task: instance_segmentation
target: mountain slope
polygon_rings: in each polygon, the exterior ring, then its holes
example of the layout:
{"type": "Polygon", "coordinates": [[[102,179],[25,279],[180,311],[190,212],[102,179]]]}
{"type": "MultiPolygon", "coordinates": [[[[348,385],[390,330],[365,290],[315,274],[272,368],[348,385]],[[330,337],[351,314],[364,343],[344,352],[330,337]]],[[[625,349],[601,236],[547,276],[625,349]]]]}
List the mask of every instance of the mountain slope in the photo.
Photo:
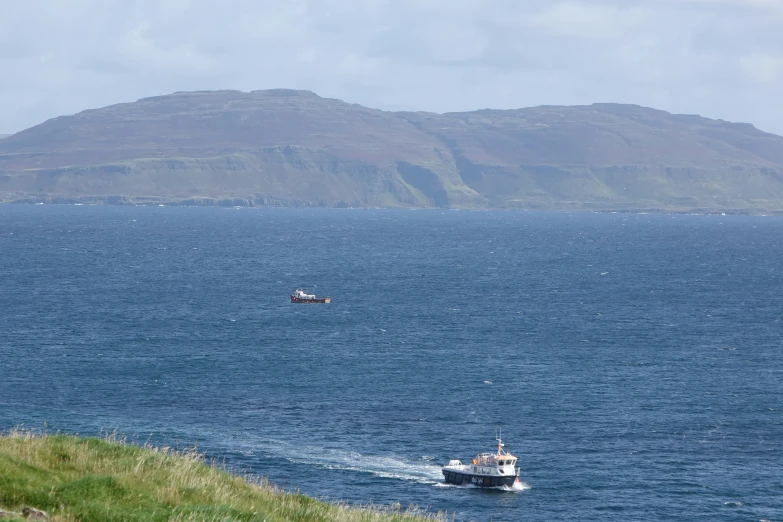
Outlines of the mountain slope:
{"type": "Polygon", "coordinates": [[[277,90],[246,93],[231,91],[183,93],[152,98],[56,118],[4,139],[0,147],[0,191],[38,192],[48,194],[157,196],[173,199],[200,197],[249,197],[301,203],[426,206],[434,203],[482,201],[480,197],[461,182],[452,157],[439,153],[437,140],[417,130],[412,124],[389,113],[327,99],[305,91],[277,90]],[[403,173],[409,166],[424,169],[432,179],[419,184],[417,177],[407,179],[403,173]]]}
{"type": "Polygon", "coordinates": [[[759,131],[750,125],[711,120],[694,116],[674,115],[661,111],[630,105],[596,104],[591,106],[561,107],[543,107],[506,111],[489,110],[441,115],[425,114],[403,114],[405,118],[422,130],[448,144],[466,184],[487,198],[495,206],[551,207],[558,204],[580,208],[679,208],[708,207],[779,208],[783,192],[783,138],[759,131]]]}
{"type": "Polygon", "coordinates": [[[484,208],[727,210],[763,211],[783,209],[783,138],[759,131],[749,124],[737,124],[628,105],[604,104],[440,114],[385,112],[318,96],[310,92],[281,89],[246,93],[231,91],[176,93],[56,118],[0,140],[0,191],[6,200],[38,200],[55,197],[117,202],[156,200],[196,203],[251,204],[480,207],[484,208]]]}

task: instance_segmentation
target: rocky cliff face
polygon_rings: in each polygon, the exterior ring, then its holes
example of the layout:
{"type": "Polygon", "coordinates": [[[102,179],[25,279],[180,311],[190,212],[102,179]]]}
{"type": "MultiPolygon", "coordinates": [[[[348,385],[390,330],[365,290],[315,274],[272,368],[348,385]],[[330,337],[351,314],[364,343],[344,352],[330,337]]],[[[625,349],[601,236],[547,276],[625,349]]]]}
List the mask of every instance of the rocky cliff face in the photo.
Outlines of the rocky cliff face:
{"type": "Polygon", "coordinates": [[[272,90],[247,93],[232,91],[177,93],[57,118],[0,140],[0,197],[7,201],[35,201],[178,202],[188,204],[250,204],[345,206],[576,209],[620,210],[628,209],[765,211],[783,209],[783,138],[758,131],[755,127],[625,105],[603,104],[574,107],[543,107],[503,111],[490,110],[446,114],[385,112],[322,97],[306,91],[272,90]]]}

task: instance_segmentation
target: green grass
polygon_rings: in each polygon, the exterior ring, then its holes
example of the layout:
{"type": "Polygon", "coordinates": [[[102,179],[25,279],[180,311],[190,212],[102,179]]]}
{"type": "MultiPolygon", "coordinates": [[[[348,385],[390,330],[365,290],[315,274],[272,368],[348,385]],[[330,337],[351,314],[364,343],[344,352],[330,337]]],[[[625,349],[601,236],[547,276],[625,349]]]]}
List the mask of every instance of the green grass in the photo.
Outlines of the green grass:
{"type": "Polygon", "coordinates": [[[180,452],[167,448],[131,445],[113,435],[103,439],[56,435],[40,435],[19,431],[13,431],[0,438],[0,510],[20,513],[26,505],[47,511],[54,521],[179,521],[267,521],[412,522],[444,518],[441,514],[428,517],[413,508],[403,510],[397,505],[384,509],[372,507],[358,508],[326,503],[295,493],[284,491],[264,481],[237,476],[205,462],[202,455],[192,451],[180,452]]]}

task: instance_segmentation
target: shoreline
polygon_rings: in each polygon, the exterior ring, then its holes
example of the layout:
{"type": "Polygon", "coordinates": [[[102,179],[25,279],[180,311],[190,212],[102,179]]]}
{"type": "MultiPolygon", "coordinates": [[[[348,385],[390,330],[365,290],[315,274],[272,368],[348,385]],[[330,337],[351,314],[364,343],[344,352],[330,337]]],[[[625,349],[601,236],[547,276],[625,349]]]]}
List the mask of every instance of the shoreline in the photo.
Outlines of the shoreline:
{"type": "Polygon", "coordinates": [[[588,203],[571,205],[485,206],[378,206],[362,205],[355,202],[331,202],[291,199],[263,196],[233,197],[194,197],[179,199],[160,196],[74,196],[52,195],[21,195],[13,196],[0,194],[0,205],[70,205],[101,206],[134,206],[252,208],[304,208],[351,209],[426,210],[499,211],[540,212],[570,212],[680,215],[783,216],[783,208],[712,207],[696,206],[691,207],[611,206],[600,206],[594,203],[588,203]]]}

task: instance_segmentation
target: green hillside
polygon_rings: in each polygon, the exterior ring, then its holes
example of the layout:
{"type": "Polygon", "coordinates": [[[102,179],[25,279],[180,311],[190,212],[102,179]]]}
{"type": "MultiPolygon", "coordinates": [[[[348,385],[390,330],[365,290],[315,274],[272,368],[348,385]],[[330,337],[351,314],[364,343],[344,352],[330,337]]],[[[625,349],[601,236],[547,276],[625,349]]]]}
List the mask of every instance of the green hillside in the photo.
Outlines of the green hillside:
{"type": "Polygon", "coordinates": [[[162,448],[132,446],[115,439],[81,438],[61,435],[35,436],[28,433],[13,432],[7,436],[0,436],[0,520],[24,520],[20,514],[27,506],[46,511],[52,521],[104,522],[109,521],[260,521],[411,522],[434,519],[394,506],[387,509],[361,509],[325,503],[299,494],[282,491],[267,483],[248,480],[207,464],[199,454],[162,448]]]}

